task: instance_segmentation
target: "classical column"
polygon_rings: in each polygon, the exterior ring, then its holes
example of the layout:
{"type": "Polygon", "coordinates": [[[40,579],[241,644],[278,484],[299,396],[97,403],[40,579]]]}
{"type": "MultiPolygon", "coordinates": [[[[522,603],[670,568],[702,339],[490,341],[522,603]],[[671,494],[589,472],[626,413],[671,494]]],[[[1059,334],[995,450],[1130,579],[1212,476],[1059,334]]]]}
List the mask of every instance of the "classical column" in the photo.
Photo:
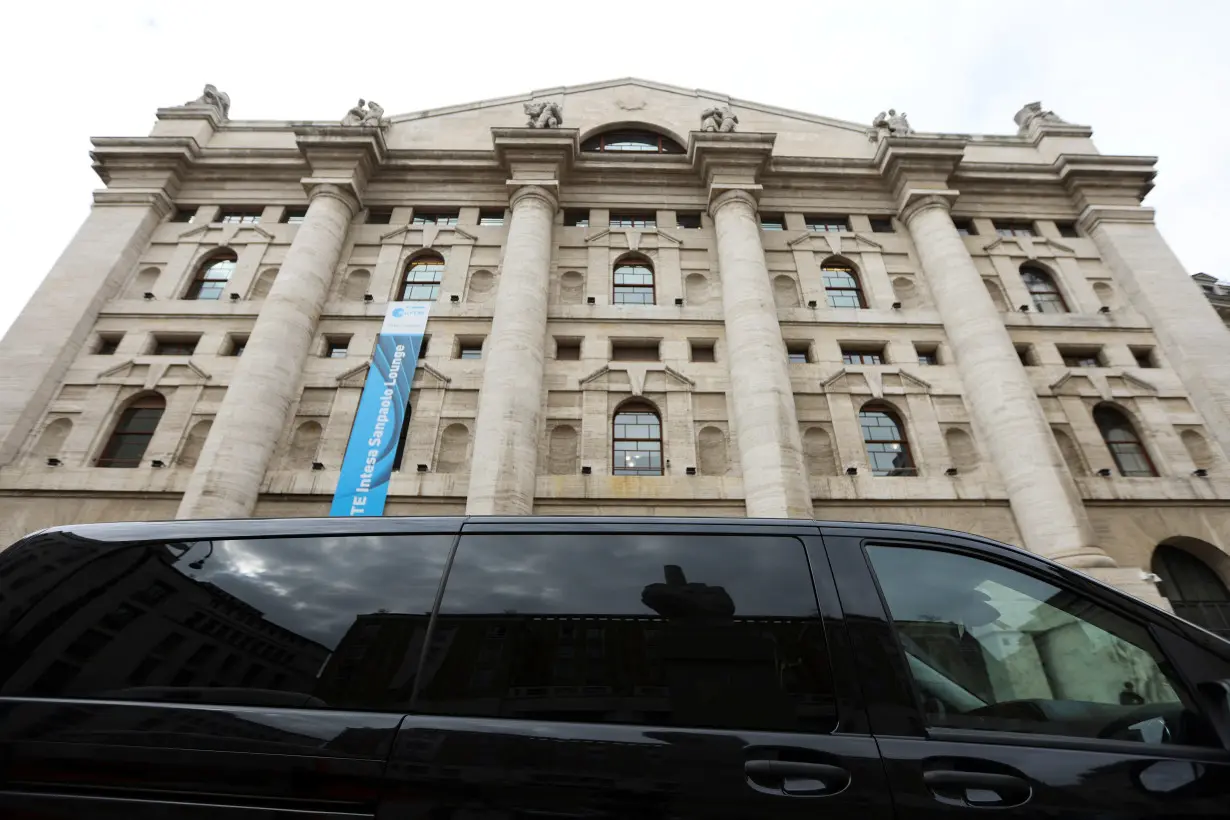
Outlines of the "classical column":
{"type": "Polygon", "coordinates": [[[1092,237],[1102,257],[1137,310],[1148,319],[1169,364],[1177,372],[1199,413],[1204,417],[1207,431],[1230,457],[1230,334],[1208,300],[1201,294],[1154,224],[1151,208],[1094,206],[1090,205],[1081,216],[1082,229],[1092,237]]]}
{"type": "Polygon", "coordinates": [[[542,401],[553,218],[559,203],[553,193],[540,185],[523,185],[512,194],[510,219],[491,332],[484,348],[485,366],[477,413],[470,482],[466,512],[473,515],[532,513],[538,462],[538,440],[542,401]]]}
{"type": "Polygon", "coordinates": [[[785,346],[780,329],[757,220],[755,199],[747,192],[736,189],[717,194],[709,208],[715,223],[717,249],[723,292],[723,305],[733,411],[748,516],[812,518],[813,514],[785,346]]]}
{"type": "Polygon", "coordinates": [[[1032,384],[1018,358],[1001,314],[996,310],[950,216],[948,192],[944,195],[915,192],[902,210],[901,217],[908,227],[953,351],[976,432],[1004,479],[1012,511],[1027,549],[1077,568],[1115,567],[1114,561],[1095,545],[1095,537],[1074,482],[1068,474],[1032,384]]]}
{"type": "Polygon", "coordinates": [[[350,189],[337,184],[321,183],[311,190],[309,207],[252,330],[181,503],[177,518],[223,518],[251,516],[274,449],[284,430],[290,407],[297,393],[316,325],[324,304],[350,222],[359,205],[350,189]]]}
{"type": "Polygon", "coordinates": [[[117,296],[161,221],[171,210],[170,198],[161,190],[106,190],[97,192],[91,212],[0,343],[0,467],[13,460],[91,334],[103,305],[117,296]]]}

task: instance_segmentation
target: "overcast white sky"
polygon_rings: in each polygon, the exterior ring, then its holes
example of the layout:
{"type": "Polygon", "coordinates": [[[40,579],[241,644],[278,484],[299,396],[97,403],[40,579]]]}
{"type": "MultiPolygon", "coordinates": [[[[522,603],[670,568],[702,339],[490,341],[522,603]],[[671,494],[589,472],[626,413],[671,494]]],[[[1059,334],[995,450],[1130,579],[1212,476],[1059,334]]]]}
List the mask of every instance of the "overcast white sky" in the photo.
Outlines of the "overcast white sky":
{"type": "Polygon", "coordinates": [[[89,167],[89,137],[148,134],[157,107],[184,103],[210,81],[232,96],[232,116],[241,119],[339,119],[359,96],[377,99],[390,115],[556,86],[634,76],[859,122],[890,106],[906,111],[918,131],[1014,133],[1013,114],[1024,102],[1039,100],[1069,121],[1092,125],[1101,152],[1160,156],[1157,186],[1147,203],[1158,209],[1160,227],[1188,269],[1230,278],[1230,244],[1224,236],[1230,180],[1230,47],[1230,4],[1222,0],[963,2],[863,0],[751,3],[735,0],[708,2],[406,2],[188,3],[122,0],[58,2],[17,2],[5,14],[6,40],[0,54],[0,144],[5,162],[6,191],[0,198],[0,237],[11,259],[1,267],[0,332],[7,329],[88,212],[91,191],[102,185],[89,167]]]}

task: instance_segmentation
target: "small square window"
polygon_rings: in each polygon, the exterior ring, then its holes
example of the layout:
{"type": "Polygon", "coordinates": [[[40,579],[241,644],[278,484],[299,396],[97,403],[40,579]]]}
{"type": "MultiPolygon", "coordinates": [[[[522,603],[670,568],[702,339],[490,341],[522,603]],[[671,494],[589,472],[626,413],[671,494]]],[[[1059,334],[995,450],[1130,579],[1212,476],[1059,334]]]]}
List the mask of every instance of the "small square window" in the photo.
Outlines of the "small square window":
{"type": "Polygon", "coordinates": [[[715,340],[690,340],[690,360],[695,363],[713,363],[716,361],[715,352],[715,340]]]}
{"type": "Polygon", "coordinates": [[[464,340],[459,342],[458,354],[458,358],[463,359],[476,360],[482,358],[482,340],[464,340]]]}
{"type": "Polygon", "coordinates": [[[954,219],[954,225],[959,235],[964,236],[977,236],[977,231],[971,219],[954,219]]]}
{"type": "Polygon", "coordinates": [[[656,228],[656,215],[650,212],[611,212],[609,225],[613,228],[621,227],[642,228],[656,228]]]}
{"type": "Polygon", "coordinates": [[[849,365],[878,365],[886,363],[882,346],[853,346],[841,345],[842,363],[849,365]]]}
{"type": "Polygon", "coordinates": [[[182,223],[191,224],[194,220],[199,206],[178,206],[172,216],[170,221],[176,223],[182,223]]]}
{"type": "Polygon", "coordinates": [[[227,350],[225,355],[234,357],[238,357],[242,355],[246,347],[248,340],[248,336],[231,336],[229,342],[227,350]]]}
{"type": "Polygon", "coordinates": [[[873,233],[895,233],[895,227],[892,219],[888,217],[871,217],[869,219],[873,233]]]}
{"type": "Polygon", "coordinates": [[[1080,235],[1074,222],[1055,222],[1056,226],[1061,237],[1068,238],[1079,238],[1080,235]]]}
{"type": "Polygon", "coordinates": [[[581,359],[581,340],[570,338],[556,338],[556,352],[555,359],[560,360],[575,361],[581,359]]]}
{"type": "Polygon", "coordinates": [[[808,230],[814,232],[849,232],[849,227],[848,219],[843,216],[804,216],[805,223],[808,230]]]}
{"type": "Polygon", "coordinates": [[[1059,348],[1065,366],[1077,368],[1098,367],[1103,366],[1100,356],[1100,350],[1088,348],[1059,348]]]}
{"type": "Polygon", "coordinates": [[[938,349],[935,345],[924,345],[916,344],[915,348],[919,365],[926,365],[930,366],[939,364],[938,349]]]}
{"type": "Polygon", "coordinates": [[[1034,237],[1035,233],[1033,223],[1026,221],[994,220],[994,225],[998,236],[1005,237],[1034,237]]]}
{"type": "Polygon", "coordinates": [[[347,336],[328,336],[326,339],[325,358],[346,358],[351,337],[347,336]]]}
{"type": "Polygon", "coordinates": [[[1151,347],[1132,347],[1130,349],[1135,359],[1137,367],[1144,368],[1157,368],[1157,364],[1151,347]]]}
{"type": "Polygon", "coordinates": [[[260,222],[261,213],[261,209],[229,208],[223,208],[218,215],[217,222],[225,224],[256,224],[260,222]]]}
{"type": "Polygon", "coordinates": [[[1026,366],[1032,366],[1034,364],[1031,345],[1022,344],[1020,345],[1015,345],[1016,352],[1021,363],[1026,366]]]}
{"type": "Polygon", "coordinates": [[[418,359],[422,359],[426,358],[430,337],[431,336],[424,336],[421,342],[418,353],[418,359]]]}
{"type": "Polygon", "coordinates": [[[480,211],[478,224],[481,226],[504,226],[505,213],[503,209],[485,209],[480,211]]]}
{"type": "Polygon", "coordinates": [[[760,216],[760,229],[763,231],[781,231],[785,229],[785,222],[783,214],[774,214],[762,213],[760,216]]]}
{"type": "Polygon", "coordinates": [[[590,214],[589,209],[582,209],[574,208],[564,210],[564,226],[577,227],[589,227],[590,214]]]}
{"type": "Polygon", "coordinates": [[[425,210],[415,209],[411,224],[416,225],[457,225],[459,220],[459,210],[425,210]]]}
{"type": "Polygon", "coordinates": [[[298,207],[294,208],[285,208],[281,222],[285,224],[302,224],[306,217],[307,209],[298,207]]]}
{"type": "Polygon", "coordinates": [[[365,220],[365,224],[386,225],[391,223],[393,208],[369,208],[365,220]]]}
{"type": "Polygon", "coordinates": [[[810,350],[811,346],[810,342],[806,341],[787,341],[786,344],[788,362],[793,364],[798,363],[807,363],[811,362],[810,350]]]}
{"type": "Polygon", "coordinates": [[[194,352],[199,338],[184,338],[156,338],[152,355],[165,356],[191,356],[194,352]]]}
{"type": "Polygon", "coordinates": [[[97,346],[94,352],[95,355],[111,355],[115,354],[124,334],[100,334],[97,346]]]}
{"type": "Polygon", "coordinates": [[[682,229],[700,229],[702,225],[701,213],[697,212],[677,212],[676,217],[677,226],[682,229]]]}
{"type": "Polygon", "coordinates": [[[612,340],[611,361],[660,361],[659,340],[637,340],[612,340]]]}

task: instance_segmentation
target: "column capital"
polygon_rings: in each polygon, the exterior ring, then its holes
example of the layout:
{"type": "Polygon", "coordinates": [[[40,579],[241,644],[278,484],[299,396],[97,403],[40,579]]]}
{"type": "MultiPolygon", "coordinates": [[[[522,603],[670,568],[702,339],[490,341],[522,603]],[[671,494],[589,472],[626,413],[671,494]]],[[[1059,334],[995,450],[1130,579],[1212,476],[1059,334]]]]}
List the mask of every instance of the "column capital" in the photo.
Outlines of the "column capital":
{"type": "Polygon", "coordinates": [[[950,189],[915,189],[911,188],[901,192],[898,199],[898,216],[902,221],[907,223],[919,212],[928,208],[938,207],[948,212],[959,195],[958,191],[950,189]]]}
{"type": "Polygon", "coordinates": [[[737,203],[746,205],[753,213],[758,209],[758,202],[752,190],[741,188],[710,187],[710,201],[708,209],[711,216],[715,216],[724,207],[737,203]]]}
{"type": "Polygon", "coordinates": [[[492,128],[492,136],[496,159],[500,164],[518,184],[539,185],[549,181],[558,181],[564,178],[579,156],[579,131],[575,129],[538,129],[526,127],[512,128],[492,128]]]}
{"type": "Polygon", "coordinates": [[[363,194],[371,172],[384,162],[387,152],[383,130],[375,127],[332,126],[303,126],[295,129],[296,145],[309,165],[310,173],[301,181],[309,197],[317,195],[314,191],[325,190],[330,186],[344,189],[360,208],[363,194]]]}
{"type": "Polygon", "coordinates": [[[1079,229],[1086,233],[1092,233],[1097,226],[1104,222],[1135,223],[1152,224],[1154,220],[1154,209],[1146,207],[1126,206],[1108,206],[1088,205],[1082,211],[1078,218],[1077,223],[1079,229]]]}
{"type": "Polygon", "coordinates": [[[332,198],[342,202],[348,209],[352,217],[362,208],[361,203],[354,189],[353,184],[339,184],[335,182],[312,180],[304,180],[304,185],[310,202],[320,198],[332,198]]]}
{"type": "Polygon", "coordinates": [[[510,208],[516,209],[522,203],[528,201],[537,201],[546,205],[553,215],[558,208],[558,182],[544,181],[533,184],[525,184],[510,180],[507,184],[515,187],[510,195],[510,208]]]}

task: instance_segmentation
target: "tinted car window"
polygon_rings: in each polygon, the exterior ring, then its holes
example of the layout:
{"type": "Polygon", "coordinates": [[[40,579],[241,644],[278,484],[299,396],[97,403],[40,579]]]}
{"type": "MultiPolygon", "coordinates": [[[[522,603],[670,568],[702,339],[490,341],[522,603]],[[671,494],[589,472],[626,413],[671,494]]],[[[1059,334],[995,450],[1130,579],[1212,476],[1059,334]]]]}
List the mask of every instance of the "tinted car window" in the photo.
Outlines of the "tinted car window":
{"type": "Polygon", "coordinates": [[[796,538],[682,535],[579,534],[575,535],[469,535],[462,538],[426,658],[416,709],[442,714],[552,720],[780,730],[830,731],[836,724],[830,666],[804,548],[796,538]]]}
{"type": "Polygon", "coordinates": [[[449,535],[335,537],[225,540],[103,546],[86,543],[69,533],[51,533],[15,546],[0,559],[0,584],[6,607],[0,651],[0,696],[108,698],[363,709],[407,703],[429,616],[453,537],[449,535]],[[11,566],[30,556],[49,571],[37,574],[37,581],[13,590],[11,566]],[[360,679],[355,673],[362,658],[384,658],[385,677],[360,679]]]}
{"type": "Polygon", "coordinates": [[[870,546],[868,552],[930,725],[939,727],[993,730],[1147,742],[1218,745],[1210,727],[1186,697],[1170,666],[1144,626],[1119,615],[1078,594],[991,561],[954,553],[920,548],[870,546]]]}

